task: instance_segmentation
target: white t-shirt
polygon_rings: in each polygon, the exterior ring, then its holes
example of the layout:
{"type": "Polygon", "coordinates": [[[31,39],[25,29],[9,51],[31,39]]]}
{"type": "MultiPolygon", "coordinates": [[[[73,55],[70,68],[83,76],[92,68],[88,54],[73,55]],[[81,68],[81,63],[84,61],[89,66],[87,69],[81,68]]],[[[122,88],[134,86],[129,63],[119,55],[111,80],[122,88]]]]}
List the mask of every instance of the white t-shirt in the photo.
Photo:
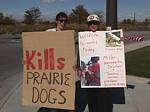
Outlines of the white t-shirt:
{"type": "Polygon", "coordinates": [[[48,29],[45,31],[56,31],[56,28],[52,28],[54,29],[48,29]]]}

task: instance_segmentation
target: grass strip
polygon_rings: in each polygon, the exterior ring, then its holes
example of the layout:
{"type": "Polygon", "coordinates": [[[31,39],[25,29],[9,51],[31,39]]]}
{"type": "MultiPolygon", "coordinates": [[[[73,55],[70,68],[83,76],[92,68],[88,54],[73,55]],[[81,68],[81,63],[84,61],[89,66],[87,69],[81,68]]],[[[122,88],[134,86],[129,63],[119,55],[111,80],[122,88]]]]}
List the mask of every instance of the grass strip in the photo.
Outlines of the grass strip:
{"type": "Polygon", "coordinates": [[[133,75],[143,77],[150,78],[150,46],[147,47],[146,47],[133,51],[129,52],[125,54],[126,66],[126,71],[128,75],[133,75]]]}

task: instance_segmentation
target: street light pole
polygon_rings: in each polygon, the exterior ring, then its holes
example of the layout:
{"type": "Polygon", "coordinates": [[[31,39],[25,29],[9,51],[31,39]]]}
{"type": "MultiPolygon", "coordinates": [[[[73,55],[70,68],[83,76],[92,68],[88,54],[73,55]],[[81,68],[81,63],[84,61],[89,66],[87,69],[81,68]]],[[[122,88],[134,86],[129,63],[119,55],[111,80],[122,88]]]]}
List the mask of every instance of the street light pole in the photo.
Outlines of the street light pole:
{"type": "MultiPolygon", "coordinates": [[[[107,0],[106,7],[106,23],[107,29],[111,30],[111,29],[113,30],[118,28],[117,21],[117,0],[107,0]]],[[[108,101],[107,102],[108,103],[125,104],[125,101],[124,88],[112,88],[114,89],[110,89],[108,93],[110,96],[111,94],[111,99],[108,101]],[[108,102],[111,101],[113,102],[108,102]]]]}
{"type": "Polygon", "coordinates": [[[117,0],[107,0],[106,5],[106,25],[107,27],[111,27],[111,29],[117,29],[117,0]]]}

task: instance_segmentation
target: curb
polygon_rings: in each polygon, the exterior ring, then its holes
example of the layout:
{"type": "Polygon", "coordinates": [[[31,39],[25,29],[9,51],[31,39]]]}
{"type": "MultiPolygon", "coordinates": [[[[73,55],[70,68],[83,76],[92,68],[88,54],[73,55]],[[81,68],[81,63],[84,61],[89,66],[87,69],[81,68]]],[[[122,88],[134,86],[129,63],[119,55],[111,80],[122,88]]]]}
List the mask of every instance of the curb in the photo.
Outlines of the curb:
{"type": "Polygon", "coordinates": [[[150,40],[145,41],[136,43],[133,43],[125,45],[124,50],[125,48],[125,53],[135,50],[145,47],[150,46],[150,40]]]}

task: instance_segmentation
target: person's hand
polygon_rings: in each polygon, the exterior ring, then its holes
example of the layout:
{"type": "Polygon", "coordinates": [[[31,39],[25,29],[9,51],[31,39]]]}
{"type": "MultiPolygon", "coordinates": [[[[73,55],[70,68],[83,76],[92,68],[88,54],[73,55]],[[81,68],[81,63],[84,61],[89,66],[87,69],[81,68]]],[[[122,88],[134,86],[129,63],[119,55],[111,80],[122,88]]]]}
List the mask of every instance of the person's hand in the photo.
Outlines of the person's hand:
{"type": "Polygon", "coordinates": [[[72,66],[74,71],[77,71],[77,65],[73,65],[75,66],[72,66]]]}
{"type": "Polygon", "coordinates": [[[120,41],[122,41],[124,42],[128,39],[125,37],[120,37],[120,41]]]}
{"type": "Polygon", "coordinates": [[[78,78],[79,77],[85,77],[85,72],[87,71],[80,69],[82,68],[78,68],[77,71],[78,78]]]}
{"type": "Polygon", "coordinates": [[[85,75],[84,69],[83,71],[79,66],[78,68],[76,64],[75,66],[74,64],[73,69],[76,73],[77,72],[78,77],[81,77],[85,75]]]}

